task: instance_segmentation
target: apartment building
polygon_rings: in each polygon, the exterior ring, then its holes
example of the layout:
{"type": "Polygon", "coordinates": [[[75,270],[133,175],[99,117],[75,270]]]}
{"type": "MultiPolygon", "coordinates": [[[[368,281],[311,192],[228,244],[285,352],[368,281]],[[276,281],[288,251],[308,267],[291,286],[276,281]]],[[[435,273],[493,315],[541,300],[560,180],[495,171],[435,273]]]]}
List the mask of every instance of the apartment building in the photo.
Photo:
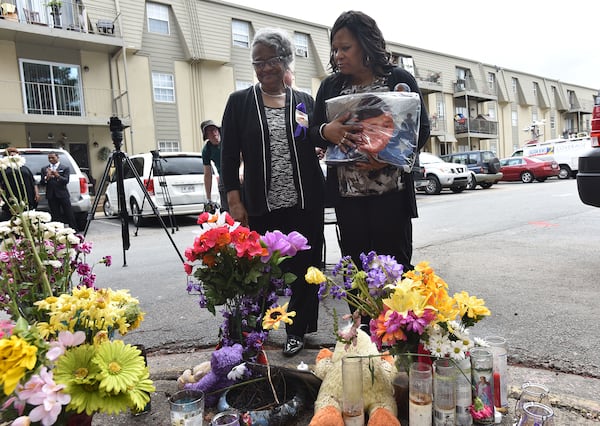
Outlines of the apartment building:
{"type": "MultiPolygon", "coordinates": [[[[126,126],[122,149],[131,154],[157,149],[165,151],[200,151],[203,144],[198,123],[206,119],[220,120],[228,96],[232,91],[253,85],[256,80],[250,62],[250,43],[256,30],[265,26],[287,29],[295,42],[295,86],[315,96],[322,79],[328,74],[329,50],[329,27],[215,0],[168,0],[152,1],[130,0],[0,0],[0,87],[3,97],[0,107],[0,146],[65,147],[97,180],[101,177],[109,153],[114,148],[108,126],[110,116],[118,116],[126,126]]],[[[471,60],[400,44],[390,39],[387,45],[396,63],[414,74],[426,99],[432,124],[432,135],[425,150],[440,154],[471,149],[491,149],[505,157],[532,137],[546,139],[589,131],[595,89],[577,86],[520,71],[503,69],[471,60]]]]}

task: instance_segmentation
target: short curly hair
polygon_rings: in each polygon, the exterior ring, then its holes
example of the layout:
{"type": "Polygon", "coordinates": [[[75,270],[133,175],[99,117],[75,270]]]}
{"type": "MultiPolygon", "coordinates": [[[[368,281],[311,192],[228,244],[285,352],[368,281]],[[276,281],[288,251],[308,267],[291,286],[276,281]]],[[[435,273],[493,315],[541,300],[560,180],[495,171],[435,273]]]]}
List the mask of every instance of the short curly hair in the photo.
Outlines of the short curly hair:
{"type": "Polygon", "coordinates": [[[286,69],[290,69],[292,63],[294,59],[294,45],[289,35],[285,30],[278,28],[261,28],[256,32],[251,45],[253,47],[258,44],[262,44],[269,47],[273,48],[278,56],[282,58],[282,62],[286,69]]]}

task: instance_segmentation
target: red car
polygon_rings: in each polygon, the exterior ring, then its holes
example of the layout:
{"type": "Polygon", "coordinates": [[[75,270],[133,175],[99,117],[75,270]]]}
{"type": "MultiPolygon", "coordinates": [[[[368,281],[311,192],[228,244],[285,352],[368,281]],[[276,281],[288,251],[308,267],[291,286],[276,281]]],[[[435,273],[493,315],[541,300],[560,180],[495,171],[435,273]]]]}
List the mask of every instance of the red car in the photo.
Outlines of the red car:
{"type": "Polygon", "coordinates": [[[542,159],[534,157],[527,157],[517,156],[500,160],[500,171],[503,174],[502,181],[521,181],[524,183],[530,183],[534,181],[543,182],[549,177],[558,176],[560,171],[560,167],[556,161],[548,159],[542,159]]]}

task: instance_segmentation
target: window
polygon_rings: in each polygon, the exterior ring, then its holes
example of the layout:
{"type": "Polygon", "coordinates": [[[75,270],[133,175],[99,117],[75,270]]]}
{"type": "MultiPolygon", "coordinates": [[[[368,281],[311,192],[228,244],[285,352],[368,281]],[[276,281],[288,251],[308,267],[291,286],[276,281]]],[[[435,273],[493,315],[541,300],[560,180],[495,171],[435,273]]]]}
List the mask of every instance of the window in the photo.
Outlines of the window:
{"type": "Polygon", "coordinates": [[[517,93],[518,85],[518,79],[516,78],[512,78],[511,82],[512,84],[512,91],[515,95],[517,93]]]}
{"type": "Polygon", "coordinates": [[[517,127],[518,125],[518,115],[517,111],[511,111],[511,122],[513,127],[517,127]]]}
{"type": "Polygon", "coordinates": [[[180,150],[179,141],[173,140],[159,140],[158,143],[158,149],[162,152],[179,152],[180,150]]]}
{"type": "Polygon", "coordinates": [[[392,63],[399,66],[410,73],[415,76],[414,62],[412,57],[402,55],[398,54],[392,53],[391,58],[392,63]]]}
{"type": "Polygon", "coordinates": [[[537,99],[537,98],[539,87],[537,82],[534,82],[533,85],[533,91],[534,99],[538,100],[537,99]]]}
{"type": "Polygon", "coordinates": [[[487,75],[487,80],[489,89],[491,90],[495,90],[496,86],[496,81],[495,77],[496,77],[494,73],[489,72],[487,75]]]}
{"type": "Polygon", "coordinates": [[[157,102],[163,102],[174,103],[175,101],[174,79],[172,74],[169,74],[153,72],[152,77],[154,100],[157,102]]]}
{"type": "Polygon", "coordinates": [[[236,86],[236,91],[238,90],[242,90],[252,86],[253,84],[252,82],[246,81],[236,80],[235,84],[236,86]]]}
{"type": "Polygon", "coordinates": [[[296,56],[307,57],[308,57],[308,35],[303,33],[295,33],[294,36],[295,48],[295,52],[296,56]]]}
{"type": "Polygon", "coordinates": [[[39,62],[20,60],[22,87],[26,114],[77,116],[83,116],[83,101],[79,66],[47,62],[39,62]]]}
{"type": "Polygon", "coordinates": [[[163,34],[170,34],[169,25],[169,11],[168,6],[160,4],[148,2],[146,6],[147,15],[148,23],[148,32],[163,34]]]}
{"type": "Polygon", "coordinates": [[[250,26],[248,22],[236,20],[232,20],[232,40],[233,46],[249,48],[250,32],[250,26]]]}

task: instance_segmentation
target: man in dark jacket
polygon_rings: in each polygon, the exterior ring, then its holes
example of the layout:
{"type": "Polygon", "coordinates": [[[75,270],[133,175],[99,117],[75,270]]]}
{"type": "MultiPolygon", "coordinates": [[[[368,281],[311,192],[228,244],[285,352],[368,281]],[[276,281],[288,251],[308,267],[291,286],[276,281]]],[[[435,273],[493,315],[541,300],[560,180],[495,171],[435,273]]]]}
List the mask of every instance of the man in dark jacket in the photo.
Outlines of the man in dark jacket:
{"type": "Polygon", "coordinates": [[[74,216],[71,205],[69,191],[67,186],[69,181],[71,172],[69,167],[61,164],[57,152],[50,152],[48,155],[49,165],[41,169],[41,184],[46,186],[46,196],[52,218],[52,220],[62,222],[70,226],[71,228],[76,229],[76,225],[74,216]]]}

